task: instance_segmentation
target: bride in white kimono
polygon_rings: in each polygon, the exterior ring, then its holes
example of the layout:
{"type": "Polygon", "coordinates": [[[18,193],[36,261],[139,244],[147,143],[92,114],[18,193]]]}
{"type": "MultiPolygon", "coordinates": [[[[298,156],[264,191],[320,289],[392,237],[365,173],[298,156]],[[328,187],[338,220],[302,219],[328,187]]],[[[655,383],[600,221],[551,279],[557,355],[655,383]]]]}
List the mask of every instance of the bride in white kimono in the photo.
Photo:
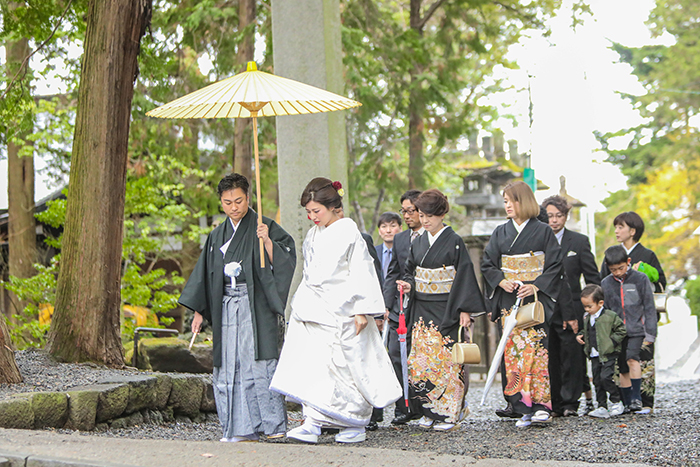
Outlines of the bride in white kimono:
{"type": "Polygon", "coordinates": [[[396,401],[402,393],[375,323],[371,316],[383,313],[385,308],[374,266],[366,245],[354,221],[339,214],[342,209],[342,185],[325,178],[316,178],[308,184],[301,198],[301,204],[316,225],[310,229],[303,244],[304,267],[302,280],[291,302],[291,315],[285,342],[270,388],[302,404],[305,423],[287,433],[289,439],[316,444],[322,427],[341,428],[334,440],[343,443],[363,442],[366,438],[365,427],[369,422],[373,407],[382,408],[396,401]]]}

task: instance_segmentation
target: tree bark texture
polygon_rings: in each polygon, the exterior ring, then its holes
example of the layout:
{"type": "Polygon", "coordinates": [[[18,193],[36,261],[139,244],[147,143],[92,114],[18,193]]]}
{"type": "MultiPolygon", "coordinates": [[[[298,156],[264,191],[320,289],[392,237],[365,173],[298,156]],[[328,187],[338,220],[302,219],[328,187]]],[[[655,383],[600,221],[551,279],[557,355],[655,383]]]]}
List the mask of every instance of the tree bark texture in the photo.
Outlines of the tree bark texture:
{"type": "MultiPolygon", "coordinates": [[[[422,71],[422,65],[416,62],[410,71],[409,112],[409,154],[408,189],[424,189],[424,157],[423,153],[424,129],[423,115],[425,110],[422,101],[422,95],[418,78],[422,71]]],[[[423,35],[423,19],[421,16],[421,8],[422,0],[410,0],[410,27],[413,29],[421,36],[423,35]]]]}
{"type": "MultiPolygon", "coordinates": [[[[237,118],[234,123],[235,129],[234,135],[233,156],[233,171],[246,177],[249,181],[252,180],[253,153],[252,142],[252,119],[246,118],[237,118]]],[[[254,60],[255,29],[256,15],[256,0],[239,0],[239,26],[238,30],[244,34],[243,38],[238,46],[236,62],[238,66],[237,73],[244,71],[248,61],[254,60]]]]}
{"type": "Polygon", "coordinates": [[[10,384],[22,382],[22,378],[14,357],[14,348],[10,339],[4,316],[0,315],[0,383],[8,383],[10,384]]]}
{"type": "Polygon", "coordinates": [[[48,340],[49,352],[62,362],[98,361],[111,366],[124,366],[120,337],[120,296],[122,240],[129,127],[134,83],[138,70],[137,60],[141,38],[150,23],[152,0],[89,0],[87,26],[81,74],[61,264],[57,287],[55,310],[48,340]]]}
{"type": "MultiPolygon", "coordinates": [[[[34,167],[33,154],[19,155],[23,145],[28,146],[32,143],[17,144],[8,140],[7,150],[8,162],[8,224],[9,274],[21,278],[31,277],[35,272],[33,266],[36,260],[36,222],[34,216],[34,167]]],[[[23,61],[30,52],[27,39],[23,38],[6,44],[8,81],[12,79],[19,69],[23,61]]],[[[13,293],[8,292],[12,305],[8,311],[9,315],[21,312],[25,305],[13,293]]],[[[28,94],[28,79],[21,80],[22,73],[14,86],[23,86],[28,94]]],[[[15,134],[15,138],[23,140],[26,134],[15,134]]]]}

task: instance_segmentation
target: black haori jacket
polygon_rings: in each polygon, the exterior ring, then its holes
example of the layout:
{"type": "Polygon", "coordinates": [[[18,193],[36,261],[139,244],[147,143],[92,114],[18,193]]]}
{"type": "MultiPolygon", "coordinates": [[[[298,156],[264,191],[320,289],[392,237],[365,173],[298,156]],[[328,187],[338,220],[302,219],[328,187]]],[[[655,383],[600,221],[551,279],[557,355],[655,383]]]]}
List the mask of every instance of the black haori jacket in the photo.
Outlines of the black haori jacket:
{"type": "Polygon", "coordinates": [[[273,263],[271,267],[269,258],[265,252],[265,268],[261,270],[259,241],[256,233],[257,213],[251,208],[241,220],[227,251],[225,261],[220,249],[229,239],[232,232],[228,218],[218,226],[209,234],[199,259],[183,290],[179,300],[180,304],[201,314],[212,325],[213,335],[213,363],[215,367],[221,367],[221,337],[222,305],[224,289],[224,265],[236,258],[241,258],[240,262],[245,275],[251,311],[255,342],[255,360],[277,359],[279,354],[279,333],[278,315],[284,316],[285,307],[296,263],[296,252],[293,238],[276,223],[272,220],[263,216],[263,222],[269,227],[269,236],[273,243],[273,263]]]}

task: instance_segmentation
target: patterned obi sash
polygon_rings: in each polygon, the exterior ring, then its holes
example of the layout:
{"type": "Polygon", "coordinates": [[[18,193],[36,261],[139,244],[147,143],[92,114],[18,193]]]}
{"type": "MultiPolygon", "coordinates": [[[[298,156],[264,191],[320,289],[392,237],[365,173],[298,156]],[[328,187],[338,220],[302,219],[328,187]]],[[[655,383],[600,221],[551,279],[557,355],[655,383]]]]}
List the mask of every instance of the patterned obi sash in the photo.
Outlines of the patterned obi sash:
{"type": "Polygon", "coordinates": [[[518,280],[524,282],[532,282],[543,273],[545,258],[545,253],[541,251],[531,252],[525,254],[511,255],[502,255],[502,264],[501,268],[506,279],[513,281],[518,280]]]}
{"type": "Polygon", "coordinates": [[[450,293],[456,273],[454,266],[444,266],[440,268],[432,269],[417,267],[415,272],[416,290],[418,292],[428,294],[443,294],[450,293]]]}

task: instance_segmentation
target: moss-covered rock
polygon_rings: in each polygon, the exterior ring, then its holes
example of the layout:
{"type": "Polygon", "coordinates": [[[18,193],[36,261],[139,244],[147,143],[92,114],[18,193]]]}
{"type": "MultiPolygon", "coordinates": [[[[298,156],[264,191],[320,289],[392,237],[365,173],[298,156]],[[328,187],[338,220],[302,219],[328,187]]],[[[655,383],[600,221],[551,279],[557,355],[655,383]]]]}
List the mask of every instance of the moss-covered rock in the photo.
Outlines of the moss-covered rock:
{"type": "Polygon", "coordinates": [[[139,340],[138,357],[138,368],[164,372],[203,373],[211,373],[213,369],[213,356],[211,343],[201,343],[188,350],[189,343],[184,339],[172,338],[148,338],[139,340]]]}
{"type": "Polygon", "coordinates": [[[30,429],[34,428],[34,414],[31,407],[31,395],[22,394],[5,400],[0,401],[0,427],[5,428],[30,429]]]}
{"type": "Polygon", "coordinates": [[[216,412],[216,403],[214,397],[213,387],[211,383],[205,383],[205,387],[203,393],[202,401],[199,409],[203,412],[216,412]]]}
{"type": "Polygon", "coordinates": [[[129,415],[128,420],[129,427],[130,426],[139,426],[144,424],[144,418],[141,412],[134,412],[133,414],[129,415]]]}
{"type": "Polygon", "coordinates": [[[147,408],[156,408],[156,389],[157,377],[151,376],[133,375],[135,376],[117,376],[103,379],[100,383],[109,384],[128,384],[129,388],[129,399],[124,412],[126,415],[147,408]]]}
{"type": "Polygon", "coordinates": [[[65,393],[51,392],[39,392],[31,394],[31,405],[34,416],[34,428],[38,429],[47,427],[58,428],[62,428],[66,423],[68,416],[69,404],[68,397],[65,393]]]}
{"type": "Polygon", "coordinates": [[[129,421],[128,417],[120,417],[122,418],[117,418],[111,421],[110,423],[110,427],[112,430],[123,429],[128,427],[128,421],[129,421]]]}
{"type": "Polygon", "coordinates": [[[121,416],[125,411],[129,401],[130,389],[129,384],[106,384],[100,386],[100,393],[98,398],[96,418],[96,423],[101,423],[121,416]]]}
{"type": "Polygon", "coordinates": [[[65,427],[69,429],[84,431],[90,431],[95,429],[97,409],[97,403],[100,392],[97,390],[89,388],[78,388],[68,392],[69,400],[69,412],[67,421],[65,427]]]}
{"type": "Polygon", "coordinates": [[[176,414],[181,414],[193,418],[199,414],[203,396],[204,388],[204,383],[201,378],[183,375],[179,376],[172,377],[173,384],[168,404],[173,408],[176,414]]]}
{"type": "Polygon", "coordinates": [[[164,409],[167,406],[173,384],[170,376],[164,374],[156,375],[155,396],[154,404],[155,404],[153,408],[160,410],[164,409]]]}

